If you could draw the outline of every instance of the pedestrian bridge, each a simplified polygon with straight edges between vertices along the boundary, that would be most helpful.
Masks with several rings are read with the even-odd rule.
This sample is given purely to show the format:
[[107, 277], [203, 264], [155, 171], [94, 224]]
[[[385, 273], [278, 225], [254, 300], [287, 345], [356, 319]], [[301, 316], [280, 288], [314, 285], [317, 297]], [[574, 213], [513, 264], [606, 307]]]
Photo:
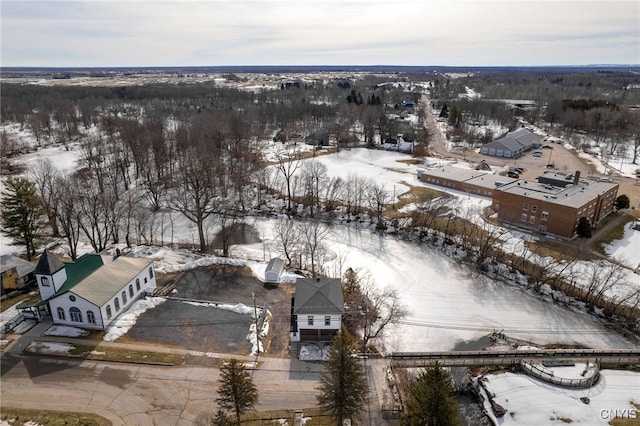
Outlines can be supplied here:
[[393, 352], [385, 357], [395, 368], [405, 368], [424, 367], [431, 364], [438, 363], [443, 366], [498, 366], [519, 364], [523, 362], [561, 365], [563, 363], [585, 361], [589, 360], [602, 365], [613, 365], [617, 366], [634, 365], [640, 365], [640, 349], [528, 349], [526, 350], [499, 350], [469, 351], [431, 352]]

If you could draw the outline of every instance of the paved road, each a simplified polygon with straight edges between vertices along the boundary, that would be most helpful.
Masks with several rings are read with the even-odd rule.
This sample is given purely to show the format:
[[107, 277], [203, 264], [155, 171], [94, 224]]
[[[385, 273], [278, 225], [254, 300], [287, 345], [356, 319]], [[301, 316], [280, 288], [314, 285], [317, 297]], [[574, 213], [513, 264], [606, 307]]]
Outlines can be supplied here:
[[[40, 336], [51, 324], [39, 324], [5, 348], [1, 358], [1, 381], [0, 398], [3, 406], [36, 409], [40, 408], [95, 413], [108, 419], [115, 425], [192, 425], [199, 413], [214, 410], [220, 370], [214, 367], [192, 366], [160, 366], [72, 359], [53, 357], [25, 355], [21, 352], [31, 341], [74, 342], [72, 338]], [[255, 408], [260, 411], [283, 409], [299, 409], [316, 406], [317, 383], [323, 368], [320, 363], [281, 358], [259, 357], [259, 366], [253, 373], [254, 382], [260, 392], [259, 403]], [[366, 424], [386, 424], [378, 418], [386, 387], [384, 376], [386, 360], [367, 360], [367, 370], [372, 390]], [[144, 349], [158, 352], [187, 354], [187, 350], [144, 345]], [[121, 348], [141, 349], [137, 344], [100, 342], [100, 345]], [[246, 361], [254, 361], [255, 357], [246, 357], [230, 354], [215, 354], [220, 358], [236, 358]]]
[[[158, 366], [70, 359], [25, 355], [19, 353], [34, 339], [52, 341], [51, 337], [40, 337], [44, 325], [40, 324], [6, 348], [1, 359], [1, 405], [22, 408], [46, 408], [95, 413], [107, 418], [115, 425], [191, 425], [199, 413], [213, 409], [218, 386], [219, 372], [217, 368], [194, 366]], [[257, 410], [296, 409], [316, 406], [315, 400], [317, 381], [322, 368], [321, 364], [296, 360], [260, 357], [260, 368], [254, 371], [254, 382], [261, 392]], [[145, 345], [147, 350], [186, 352], [179, 349], [151, 348]], [[69, 338], [57, 338], [56, 341], [74, 341]], [[222, 357], [239, 357], [235, 355], [218, 354]], [[127, 344], [112, 344], [125, 349]]]

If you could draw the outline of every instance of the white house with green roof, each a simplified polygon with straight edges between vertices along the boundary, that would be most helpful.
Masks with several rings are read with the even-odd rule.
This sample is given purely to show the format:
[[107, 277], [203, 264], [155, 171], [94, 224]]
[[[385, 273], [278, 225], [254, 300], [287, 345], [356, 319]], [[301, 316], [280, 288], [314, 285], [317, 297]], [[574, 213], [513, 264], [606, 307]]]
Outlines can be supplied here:
[[42, 300], [39, 305], [46, 303], [55, 324], [74, 326], [92, 329], [106, 329], [117, 316], [127, 310], [132, 303], [147, 292], [152, 292], [157, 288], [152, 259], [123, 256], [114, 257], [97, 254], [87, 254], [72, 262], [63, 262], [45, 250], [34, 271]]

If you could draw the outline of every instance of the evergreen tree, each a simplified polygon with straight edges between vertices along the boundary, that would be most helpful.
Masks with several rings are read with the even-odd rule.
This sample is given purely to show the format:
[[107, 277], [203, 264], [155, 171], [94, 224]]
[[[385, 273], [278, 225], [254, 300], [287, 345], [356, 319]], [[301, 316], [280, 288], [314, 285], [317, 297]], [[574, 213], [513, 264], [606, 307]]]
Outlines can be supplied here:
[[327, 372], [321, 375], [319, 389], [320, 393], [317, 397], [318, 405], [332, 415], [337, 421], [337, 425], [342, 425], [344, 420], [349, 419], [362, 409], [367, 402], [369, 390], [366, 376], [358, 358], [353, 357], [354, 347], [354, 342], [352, 337], [344, 327], [333, 339], [329, 353], [329, 358], [325, 365]]
[[250, 375], [241, 362], [236, 359], [232, 359], [220, 368], [221, 376], [220, 381], [219, 396], [215, 402], [222, 408], [235, 413], [237, 425], [240, 425], [240, 415], [253, 408], [258, 401], [258, 391]]
[[456, 426], [461, 425], [458, 415], [458, 411], [453, 392], [450, 374], [436, 363], [426, 367], [419, 375], [409, 383], [408, 388], [406, 405], [407, 409], [407, 417], [403, 423], [412, 426]]
[[623, 195], [618, 196], [615, 201], [615, 205], [616, 211], [622, 209], [624, 209], [629, 208], [630, 204], [630, 200], [628, 196], [625, 194], [621, 194]]
[[592, 234], [591, 225], [589, 221], [585, 216], [581, 217], [580, 218], [576, 227], [576, 231], [577, 235], [581, 238], [591, 238]]
[[30, 260], [35, 254], [39, 244], [43, 242], [44, 237], [42, 232], [46, 226], [46, 222], [43, 217], [45, 213], [42, 203], [39, 197], [34, 183], [27, 179], [22, 177], [9, 177], [5, 183], [6, 189], [2, 192], [3, 198], [0, 207], [0, 215], [2, 223], [2, 232], [10, 238], [17, 244], [24, 245], [27, 253], [27, 259]]

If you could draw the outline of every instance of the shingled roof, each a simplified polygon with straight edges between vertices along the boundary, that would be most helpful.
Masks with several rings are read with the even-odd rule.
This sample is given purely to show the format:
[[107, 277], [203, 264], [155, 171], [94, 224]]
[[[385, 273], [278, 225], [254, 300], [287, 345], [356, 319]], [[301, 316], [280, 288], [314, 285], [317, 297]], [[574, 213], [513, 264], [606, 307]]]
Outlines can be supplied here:
[[340, 279], [312, 278], [296, 279], [296, 289], [293, 310], [293, 314], [344, 314], [344, 302], [341, 283]]
[[47, 250], [45, 249], [42, 254], [38, 263], [35, 269], [35, 274], [52, 275], [64, 267], [63, 262], [53, 255]]

